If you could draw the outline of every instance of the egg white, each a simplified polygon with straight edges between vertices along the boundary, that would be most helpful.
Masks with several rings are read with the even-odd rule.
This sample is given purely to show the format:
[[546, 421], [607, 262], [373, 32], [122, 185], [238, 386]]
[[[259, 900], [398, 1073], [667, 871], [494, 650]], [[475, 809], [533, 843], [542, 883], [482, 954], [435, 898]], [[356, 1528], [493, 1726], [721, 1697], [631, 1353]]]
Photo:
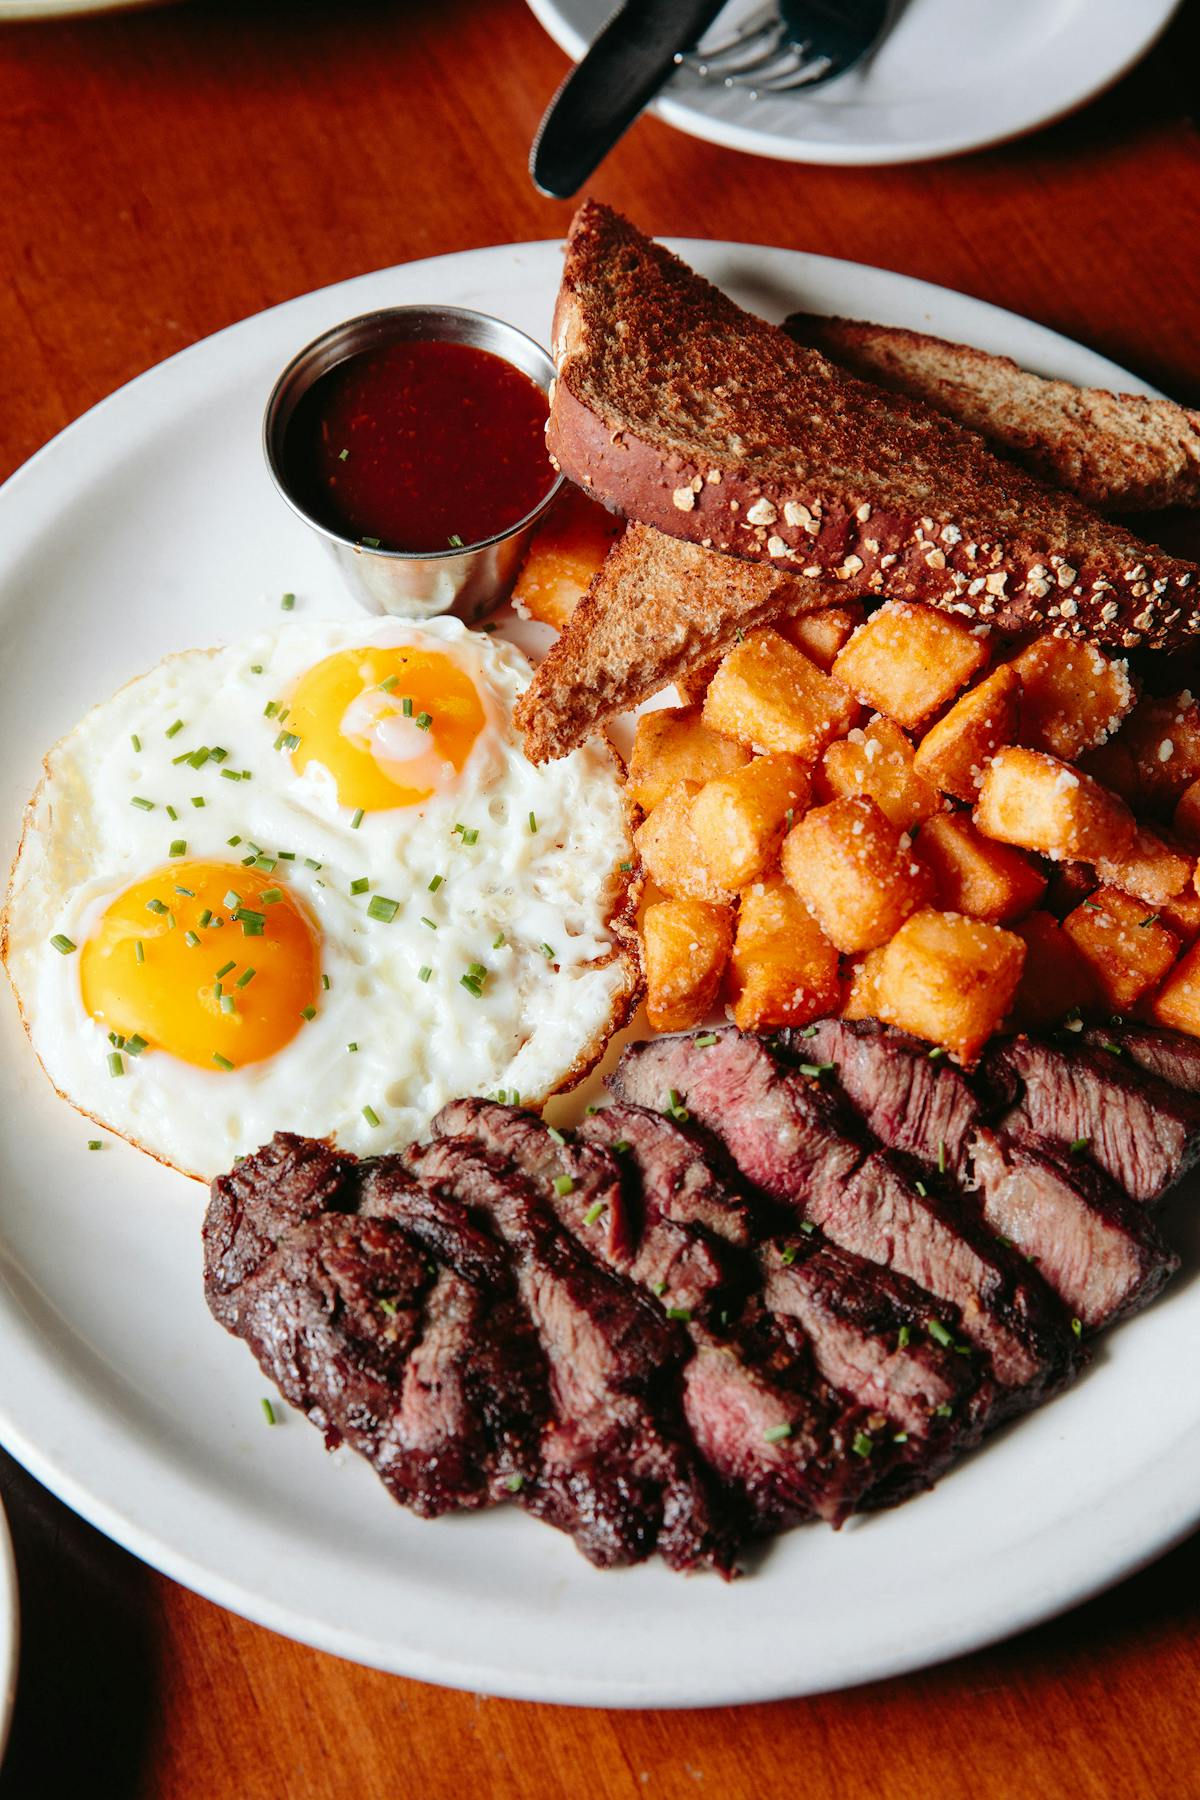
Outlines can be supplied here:
[[[95, 708], [48, 755], [13, 870], [0, 945], [33, 1047], [55, 1087], [80, 1110], [182, 1171], [208, 1178], [282, 1129], [331, 1138], [360, 1155], [401, 1147], [420, 1135], [442, 1103], [461, 1094], [506, 1092], [534, 1105], [591, 1066], [637, 996], [637, 964], [621, 919], [632, 849], [621, 785], [611, 756], [597, 743], [541, 768], [526, 761], [510, 715], [532, 672], [521, 652], [446, 618], [429, 622], [297, 623], [238, 645], [175, 655]], [[312, 1020], [272, 1058], [229, 1072], [192, 1066], [159, 1049], [123, 1059], [124, 1074], [109, 1074], [109, 1035], [82, 1007], [78, 954], [60, 955], [49, 940], [60, 933], [82, 948], [112, 898], [163, 863], [175, 838], [186, 839], [188, 858], [238, 863], [249, 848], [294, 852], [272, 875], [305, 905], [321, 933], [321, 966], [329, 981]], [[298, 776], [266, 710], [306, 669], [342, 648], [407, 644], [449, 654], [473, 679], [488, 719], [462, 772], [421, 805], [365, 814], [356, 827], [328, 772], [314, 763]], [[232, 923], [196, 952], [217, 966], [236, 951]], [[174, 758], [202, 744], [229, 753], [196, 769]], [[400, 903], [390, 923], [368, 915], [372, 894]], [[460, 978], [476, 962], [488, 971], [478, 998]], [[369, 889], [354, 896], [350, 883], [366, 876]], [[154, 802], [149, 812], [130, 804], [134, 795]]]

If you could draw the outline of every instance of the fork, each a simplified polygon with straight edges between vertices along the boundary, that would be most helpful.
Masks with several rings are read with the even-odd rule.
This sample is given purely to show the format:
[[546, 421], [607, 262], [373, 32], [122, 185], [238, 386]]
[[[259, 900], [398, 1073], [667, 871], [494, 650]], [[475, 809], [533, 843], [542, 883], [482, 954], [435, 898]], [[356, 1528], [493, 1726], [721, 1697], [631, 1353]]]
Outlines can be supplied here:
[[879, 38], [886, 23], [890, 0], [771, 0], [744, 19], [736, 31], [710, 49], [679, 54], [675, 60], [703, 78], [720, 78], [726, 87], [746, 86], [755, 98], [759, 92], [776, 93], [815, 86], [838, 77], [860, 60]]

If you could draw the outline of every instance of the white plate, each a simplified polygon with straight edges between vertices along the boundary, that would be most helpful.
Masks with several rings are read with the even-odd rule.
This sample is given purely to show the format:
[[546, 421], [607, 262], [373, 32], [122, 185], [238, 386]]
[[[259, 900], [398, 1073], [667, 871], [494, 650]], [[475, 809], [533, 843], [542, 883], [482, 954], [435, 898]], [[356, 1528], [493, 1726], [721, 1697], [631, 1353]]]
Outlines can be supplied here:
[[[1179, 0], [899, 0], [896, 22], [875, 53], [843, 77], [808, 93], [758, 94], [682, 67], [649, 109], [684, 133], [737, 150], [789, 161], [851, 165], [903, 163], [963, 152], [1010, 138], [1062, 116], [1116, 81], [1144, 55], [1176, 11]], [[577, 61], [612, 12], [612, 0], [527, 0], [539, 21], [565, 52]], [[737, 20], [756, 8], [760, 0], [732, 0], [703, 41], [707, 47], [727, 37]]]
[[0, 1504], [0, 1766], [3, 1762], [15, 1697], [18, 1664], [19, 1608], [15, 1562], [4, 1509]]
[[168, 4], [172, 0], [0, 0], [0, 23], [9, 20], [53, 19]]
[[[506, 1695], [607, 1705], [677, 1705], [770, 1698], [836, 1687], [929, 1663], [1018, 1629], [1115, 1580], [1186, 1532], [1200, 1509], [1200, 1385], [1168, 1376], [1190, 1366], [1200, 1327], [1200, 1284], [1185, 1275], [1149, 1313], [1120, 1330], [1076, 1389], [966, 1461], [927, 1498], [844, 1530], [802, 1529], [781, 1540], [747, 1580], [681, 1579], [659, 1566], [599, 1575], [559, 1535], [511, 1509], [423, 1524], [393, 1505], [366, 1465], [347, 1453], [326, 1457], [319, 1434], [295, 1414], [269, 1429], [259, 1408], [266, 1386], [247, 1351], [210, 1320], [201, 1295], [201, 1189], [115, 1142], [89, 1154], [94, 1128], [55, 1098], [28, 1050], [7, 993], [0, 1016], [0, 1439], [34, 1474], [91, 1521], [146, 1560], [226, 1606], [326, 1650], [412, 1676]], [[231, 328], [150, 371], [68, 428], [0, 490], [0, 641], [6, 688], [0, 719], [0, 854], [7, 855], [43, 750], [91, 704], [167, 652], [276, 624], [280, 591], [296, 591], [298, 616], [355, 613], [324, 550], [273, 494], [259, 450], [259, 415], [275, 374], [301, 345], [334, 322], [381, 305], [437, 300], [492, 310], [546, 341], [558, 272], [558, 246], [535, 244], [475, 251], [373, 274], [296, 300]], [[771, 249], [687, 243], [683, 253], [738, 297], [776, 317], [797, 305], [930, 328], [1078, 381], [1139, 385], [1103, 359], [1030, 323], [971, 299], [878, 270]]]

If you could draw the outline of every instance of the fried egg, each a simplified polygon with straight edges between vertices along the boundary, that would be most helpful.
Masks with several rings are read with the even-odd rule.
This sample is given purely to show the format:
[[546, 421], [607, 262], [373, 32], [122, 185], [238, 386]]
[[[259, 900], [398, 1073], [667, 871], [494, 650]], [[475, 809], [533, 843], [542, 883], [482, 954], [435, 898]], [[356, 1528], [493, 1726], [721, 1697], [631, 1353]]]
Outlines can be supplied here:
[[27, 817], [4, 915], [3, 954], [32, 1045], [55, 1087], [81, 1111], [182, 1171], [208, 1178], [282, 1129], [330, 1138], [359, 1155], [397, 1148], [419, 1136], [443, 1102], [469, 1092], [538, 1102], [588, 1069], [629, 1010], [638, 981], [625, 918], [632, 851], [618, 771], [599, 743], [542, 768], [526, 761], [510, 714], [532, 671], [518, 650], [443, 618], [417, 626], [391, 621], [295, 625], [239, 645], [175, 655], [97, 707], [51, 751]]

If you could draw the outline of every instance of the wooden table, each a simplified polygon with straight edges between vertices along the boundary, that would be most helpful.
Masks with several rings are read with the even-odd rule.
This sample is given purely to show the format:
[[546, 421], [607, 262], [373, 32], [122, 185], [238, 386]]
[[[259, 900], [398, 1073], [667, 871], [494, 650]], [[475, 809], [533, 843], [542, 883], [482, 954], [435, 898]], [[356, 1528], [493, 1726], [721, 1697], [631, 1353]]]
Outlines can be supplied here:
[[[843, 1695], [737, 1711], [623, 1714], [550, 1709], [450, 1693], [372, 1673], [286, 1642], [191, 1595], [114, 1548], [4, 1460], [0, 1478], [15, 1530], [25, 1615], [24, 1658], [12, 1745], [0, 1785], [5, 1800], [80, 1790], [111, 1800], [130, 1795], [375, 1800], [400, 1795], [760, 1796], [798, 1792], [813, 1800], [950, 1794], [1105, 1800], [1108, 1795], [1200, 1795], [1200, 1538], [1068, 1618], [942, 1669]], [[313, 287], [381, 266], [464, 247], [561, 234], [570, 209], [538, 198], [524, 174], [529, 137], [566, 64], [517, 0], [196, 4], [87, 21], [0, 27], [0, 477], [117, 384], [223, 325]], [[1196, 133], [1187, 113], [1197, 37], [1194, 5], [1140, 70], [1082, 115], [1022, 143], [961, 160], [906, 169], [824, 170], [739, 158], [642, 121], [601, 172], [594, 189], [653, 231], [762, 241], [864, 260], [967, 290], [1080, 338], [1195, 404], [1200, 366]]]

